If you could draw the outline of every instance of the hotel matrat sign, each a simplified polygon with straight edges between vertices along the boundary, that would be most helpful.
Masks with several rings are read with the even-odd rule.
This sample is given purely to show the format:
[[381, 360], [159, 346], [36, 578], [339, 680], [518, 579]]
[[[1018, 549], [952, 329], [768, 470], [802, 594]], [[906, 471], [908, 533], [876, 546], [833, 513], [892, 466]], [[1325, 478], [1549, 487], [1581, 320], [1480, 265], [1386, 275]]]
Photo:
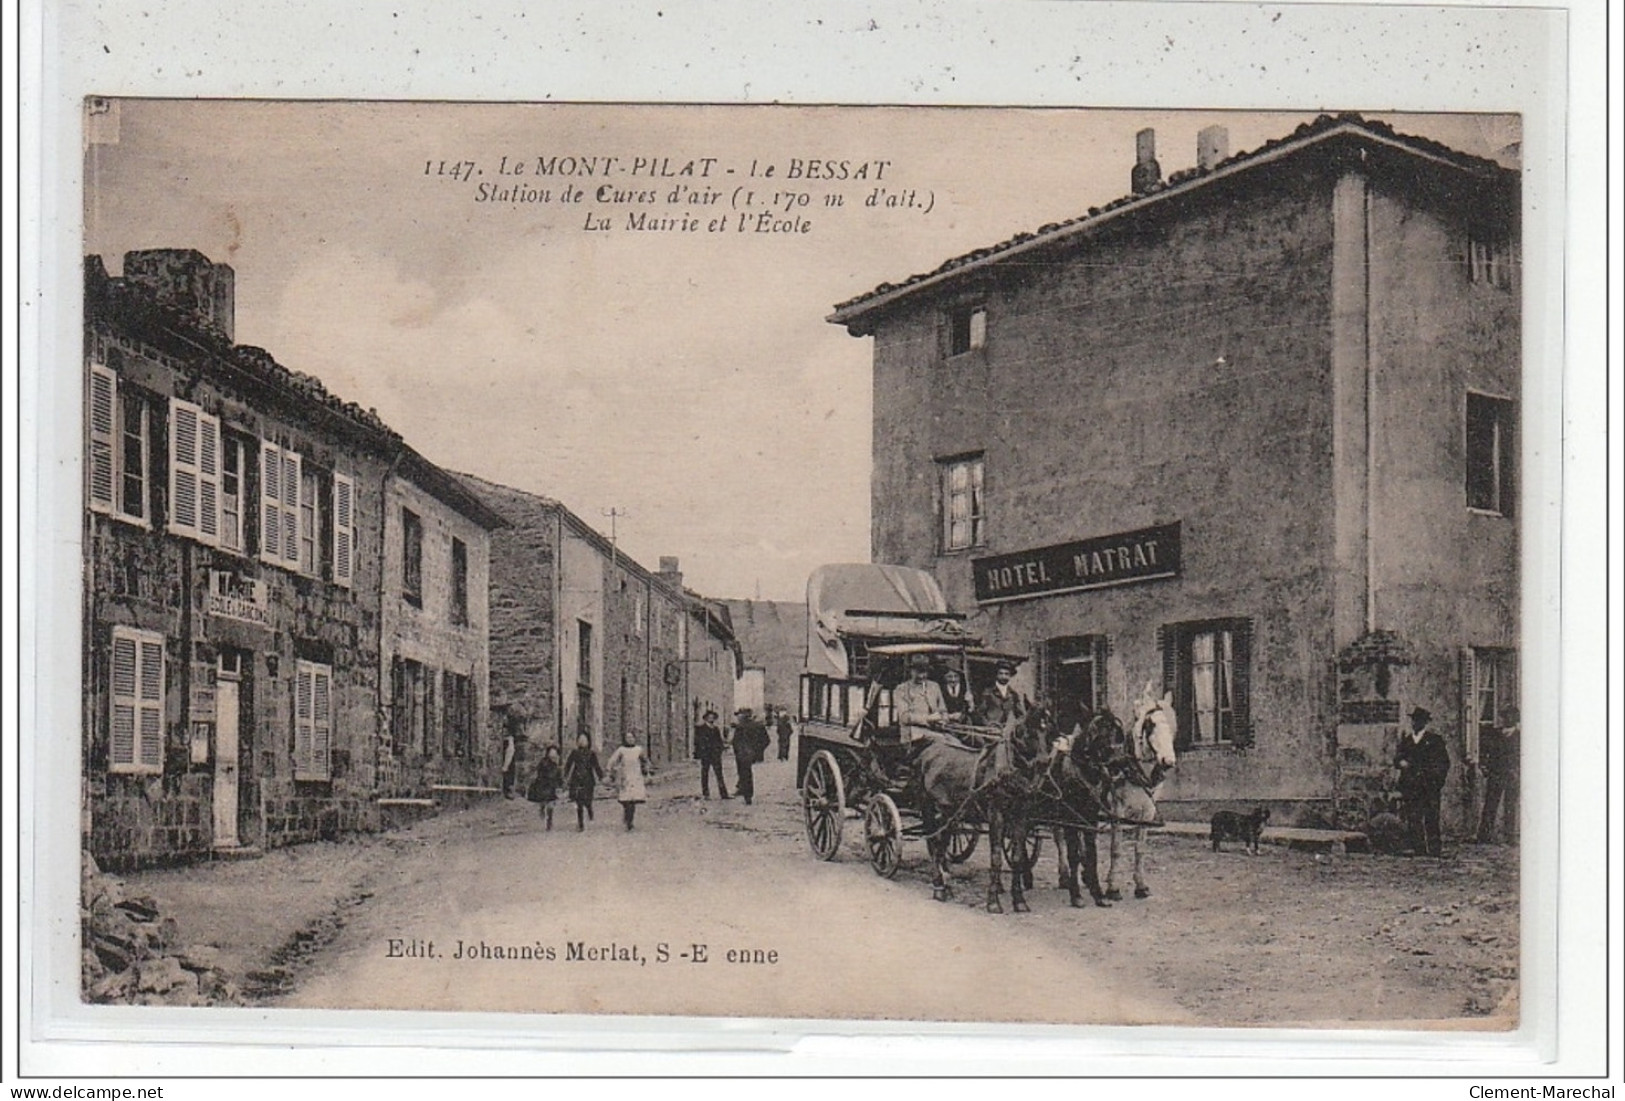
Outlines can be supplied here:
[[976, 597], [981, 604], [1020, 599], [1178, 576], [1180, 571], [1180, 521], [1174, 523], [1014, 553], [971, 560]]

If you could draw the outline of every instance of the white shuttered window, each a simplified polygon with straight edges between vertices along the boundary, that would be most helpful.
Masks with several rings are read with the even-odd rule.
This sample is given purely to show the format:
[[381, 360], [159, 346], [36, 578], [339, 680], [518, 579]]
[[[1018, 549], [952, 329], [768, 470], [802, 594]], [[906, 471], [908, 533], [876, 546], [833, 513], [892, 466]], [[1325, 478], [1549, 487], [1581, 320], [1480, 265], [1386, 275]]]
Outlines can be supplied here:
[[169, 529], [175, 533], [189, 536], [209, 545], [219, 545], [221, 526], [221, 433], [219, 420], [191, 403], [173, 399], [170, 404], [169, 433]]
[[107, 513], [114, 511], [116, 478], [115, 471], [116, 440], [117, 378], [113, 372], [101, 364], [91, 363], [90, 368], [88, 405], [86, 415], [89, 443], [87, 458], [87, 507], [93, 511]]
[[329, 665], [299, 661], [296, 668], [295, 697], [294, 780], [325, 781], [331, 779], [332, 691], [332, 671]]
[[333, 479], [333, 582], [346, 587], [352, 586], [353, 580], [355, 546], [354, 483], [350, 477], [335, 473]]
[[164, 698], [165, 670], [164, 640], [161, 634], [124, 627], [113, 627], [111, 650], [109, 770], [116, 773], [162, 773], [163, 760]]
[[268, 562], [298, 570], [300, 562], [300, 505], [301, 459], [298, 453], [283, 449], [264, 440], [261, 446], [261, 558]]

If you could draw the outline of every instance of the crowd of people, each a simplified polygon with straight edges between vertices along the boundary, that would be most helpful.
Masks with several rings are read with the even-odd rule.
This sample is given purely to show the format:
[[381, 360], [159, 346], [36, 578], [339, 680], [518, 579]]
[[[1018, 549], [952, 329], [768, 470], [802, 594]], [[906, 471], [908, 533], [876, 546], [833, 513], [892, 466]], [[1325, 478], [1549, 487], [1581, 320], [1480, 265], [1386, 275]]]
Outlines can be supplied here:
[[[551, 831], [561, 792], [575, 808], [578, 833], [593, 820], [593, 809], [599, 783], [607, 781], [622, 809], [622, 825], [627, 832], [635, 829], [637, 807], [647, 801], [651, 768], [647, 753], [630, 730], [607, 759], [601, 762], [587, 735], [581, 735], [567, 757], [561, 758], [559, 746], [546, 744], [524, 796], [537, 806], [544, 830]], [[754, 767], [764, 761], [777, 740], [777, 760], [788, 761], [794, 728], [787, 709], [768, 706], [761, 718], [750, 708], [741, 708], [726, 732], [719, 724], [717, 711], [708, 709], [694, 729], [693, 756], [701, 766], [701, 797], [710, 800], [712, 778], [721, 799], [732, 799], [723, 770], [723, 760], [730, 750], [735, 762], [735, 793], [749, 806], [755, 798]], [[510, 799], [516, 795], [517, 734], [511, 729], [505, 734], [503, 749], [503, 794]]]

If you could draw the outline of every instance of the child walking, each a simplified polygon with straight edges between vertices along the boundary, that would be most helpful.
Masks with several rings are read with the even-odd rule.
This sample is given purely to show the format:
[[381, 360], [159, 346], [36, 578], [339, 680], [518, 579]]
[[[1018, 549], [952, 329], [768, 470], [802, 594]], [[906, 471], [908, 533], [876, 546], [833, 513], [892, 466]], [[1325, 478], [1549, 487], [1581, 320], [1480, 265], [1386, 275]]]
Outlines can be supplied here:
[[623, 809], [623, 821], [626, 830], [633, 831], [636, 806], [646, 800], [645, 775], [648, 769], [647, 760], [642, 747], [636, 744], [634, 735], [630, 730], [623, 734], [622, 745], [609, 757], [608, 768], [617, 788], [617, 798]]
[[545, 748], [528, 794], [530, 800], [539, 804], [539, 812], [545, 823], [545, 829], [551, 831], [553, 824], [553, 813], [563, 779], [559, 750], [556, 745], [549, 744]]
[[564, 768], [564, 780], [570, 798], [576, 805], [578, 832], [584, 830], [584, 821], [592, 819], [596, 782], [604, 777], [604, 770], [591, 746], [589, 737], [583, 733], [566, 761]]

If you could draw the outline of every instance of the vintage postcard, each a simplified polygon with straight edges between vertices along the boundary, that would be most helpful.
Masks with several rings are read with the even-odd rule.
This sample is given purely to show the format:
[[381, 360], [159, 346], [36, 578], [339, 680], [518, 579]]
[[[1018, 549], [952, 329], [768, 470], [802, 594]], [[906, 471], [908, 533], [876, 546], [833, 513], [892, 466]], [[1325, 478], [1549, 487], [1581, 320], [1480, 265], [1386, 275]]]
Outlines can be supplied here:
[[1523, 123], [1518, 114], [1155, 110], [142, 99], [84, 100], [80, 1001], [93, 1005], [442, 1010], [717, 1018], [1512, 1031], [1519, 1026], [1525, 441]]

